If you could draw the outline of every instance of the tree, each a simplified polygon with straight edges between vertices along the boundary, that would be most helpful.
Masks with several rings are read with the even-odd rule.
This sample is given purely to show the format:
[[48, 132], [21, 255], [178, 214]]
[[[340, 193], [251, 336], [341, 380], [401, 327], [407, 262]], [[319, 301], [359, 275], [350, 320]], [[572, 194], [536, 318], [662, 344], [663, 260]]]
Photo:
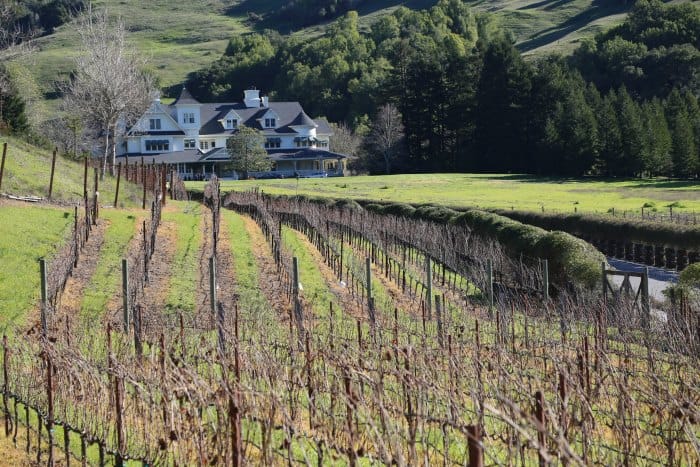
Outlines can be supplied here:
[[81, 40], [81, 52], [76, 59], [76, 71], [66, 90], [66, 98], [69, 108], [81, 116], [86, 125], [94, 125], [104, 140], [101, 176], [105, 176], [111, 147], [111, 168], [113, 168], [116, 155], [116, 146], [112, 142], [119, 132], [126, 128], [144, 113], [152, 98], [153, 80], [143, 70], [145, 63], [126, 42], [126, 28], [120, 20], [112, 24], [107, 11], [95, 12], [90, 9], [80, 18], [76, 28]]
[[228, 138], [227, 143], [227, 148], [234, 170], [238, 171], [243, 173], [243, 178], [247, 178], [250, 171], [263, 171], [270, 170], [272, 163], [263, 147], [264, 143], [264, 137], [259, 131], [253, 128], [245, 126], [241, 126], [238, 131]]
[[330, 141], [330, 151], [345, 155], [352, 159], [356, 157], [358, 152], [358, 149], [363, 139], [347, 125], [341, 122], [337, 124], [333, 123], [329, 123], [334, 136]]
[[[392, 165], [403, 153], [404, 130], [402, 122], [402, 117], [396, 106], [390, 103], [381, 106], [371, 126], [370, 132], [365, 139], [363, 146], [367, 155], [368, 162], [379, 160], [383, 161], [383, 167], [386, 174], [391, 174]], [[371, 170], [373, 164], [369, 163], [367, 168]]]

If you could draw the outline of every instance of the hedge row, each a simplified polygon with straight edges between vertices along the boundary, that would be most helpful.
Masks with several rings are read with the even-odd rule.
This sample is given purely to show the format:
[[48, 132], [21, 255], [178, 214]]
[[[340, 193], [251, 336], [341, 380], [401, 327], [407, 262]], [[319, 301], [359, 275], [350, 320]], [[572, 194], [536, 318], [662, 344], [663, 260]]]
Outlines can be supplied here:
[[668, 248], [683, 249], [696, 251], [700, 249], [700, 229], [696, 226], [687, 226], [667, 223], [663, 223], [588, 214], [567, 214], [543, 213], [523, 211], [495, 210], [493, 212], [521, 222], [541, 227], [548, 230], [560, 230], [584, 237], [604, 239], [625, 240], [636, 243], [663, 246]]
[[344, 200], [299, 195], [289, 198], [330, 206], [357, 208], [361, 206], [368, 211], [379, 214], [399, 216], [438, 223], [449, 223], [467, 227], [484, 238], [495, 240], [501, 244], [514, 256], [534, 257], [548, 260], [551, 280], [553, 284], [564, 285], [568, 282], [590, 288], [596, 287], [600, 282], [601, 264], [606, 257], [590, 244], [565, 232], [557, 231], [549, 232], [541, 228], [523, 223], [495, 213], [473, 209], [458, 211], [441, 206], [378, 202], [374, 200]]

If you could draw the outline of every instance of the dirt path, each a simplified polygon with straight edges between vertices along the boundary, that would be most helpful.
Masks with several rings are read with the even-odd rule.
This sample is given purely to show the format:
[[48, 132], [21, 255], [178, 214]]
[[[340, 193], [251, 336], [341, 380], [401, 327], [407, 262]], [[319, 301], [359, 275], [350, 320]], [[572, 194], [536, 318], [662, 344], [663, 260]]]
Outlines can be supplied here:
[[84, 292], [96, 270], [104, 240], [105, 233], [109, 225], [109, 222], [101, 218], [91, 230], [88, 240], [85, 244], [79, 256], [78, 264], [68, 279], [64, 290], [60, 297], [55, 316], [54, 321], [55, 326], [65, 323], [67, 318], [71, 322], [75, 321], [79, 316], [81, 308], [81, 304]]
[[277, 268], [274, 261], [271, 250], [260, 228], [252, 218], [243, 215], [242, 217], [247, 231], [251, 239], [251, 246], [259, 272], [259, 283], [266, 285], [260, 288], [267, 300], [280, 314], [280, 321], [288, 324], [291, 308], [291, 302], [287, 299], [285, 287], [281, 282], [277, 273]]
[[217, 281], [218, 283], [217, 296], [218, 301], [223, 305], [227, 315], [231, 315], [239, 297], [236, 293], [236, 281], [233, 260], [232, 247], [230, 239], [230, 232], [223, 221], [220, 227], [219, 240], [217, 250]]
[[212, 255], [212, 246], [213, 242], [212, 235], [212, 215], [210, 210], [203, 206], [200, 221], [200, 230], [202, 233], [202, 240], [199, 249], [198, 274], [195, 302], [195, 319], [199, 320], [201, 325], [211, 327], [213, 324], [211, 313], [211, 306], [209, 284], [209, 259]]
[[[145, 328], [153, 328], [166, 323], [167, 318], [164, 314], [163, 305], [166, 301], [169, 292], [170, 278], [177, 240], [177, 224], [172, 221], [162, 221], [158, 229], [153, 256], [149, 265], [149, 281], [144, 290], [142, 305], [142, 314]], [[177, 210], [169, 206], [164, 209], [164, 212]]]

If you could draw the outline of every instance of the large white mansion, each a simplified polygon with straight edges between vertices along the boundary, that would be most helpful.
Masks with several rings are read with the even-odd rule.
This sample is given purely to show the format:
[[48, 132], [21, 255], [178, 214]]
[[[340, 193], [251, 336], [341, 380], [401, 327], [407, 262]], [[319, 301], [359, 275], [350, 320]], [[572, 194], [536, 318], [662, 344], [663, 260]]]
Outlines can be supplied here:
[[213, 172], [220, 176], [237, 176], [227, 168], [230, 160], [225, 141], [242, 125], [258, 129], [266, 139], [264, 145], [273, 163], [273, 172], [259, 176], [276, 176], [343, 175], [346, 156], [328, 151], [332, 131], [324, 118], [311, 119], [304, 111], [298, 102], [270, 102], [255, 89], [244, 91], [244, 101], [239, 103], [200, 103], [184, 87], [179, 97], [172, 105], [163, 105], [159, 99], [155, 99], [147, 111], [125, 134], [117, 143], [117, 161], [144, 159], [148, 162], [164, 163], [172, 165], [184, 179], [208, 178]]

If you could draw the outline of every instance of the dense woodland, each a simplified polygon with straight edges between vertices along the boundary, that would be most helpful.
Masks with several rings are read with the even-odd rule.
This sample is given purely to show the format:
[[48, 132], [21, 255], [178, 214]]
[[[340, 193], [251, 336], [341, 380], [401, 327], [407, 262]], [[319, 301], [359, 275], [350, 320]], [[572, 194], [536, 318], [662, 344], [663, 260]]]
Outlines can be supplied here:
[[582, 44], [570, 58], [550, 57], [526, 60], [515, 47], [511, 38], [487, 15], [475, 14], [460, 0], [441, 0], [435, 7], [420, 12], [402, 8], [376, 22], [367, 33], [359, 30], [357, 14], [351, 11], [330, 26], [324, 37], [310, 41], [271, 32], [234, 37], [223, 56], [207, 69], [194, 73], [187, 86], [202, 100], [237, 100], [246, 86], [254, 85], [278, 99], [300, 100], [311, 115], [323, 115], [336, 122], [345, 122], [360, 132], [367, 132], [378, 109], [385, 103], [395, 103], [402, 115], [406, 149], [391, 165], [398, 171], [471, 171], [518, 172], [559, 175], [655, 176], [696, 177], [699, 171], [700, 115], [697, 97], [700, 90], [700, 9], [693, 4], [665, 5], [660, 0], [638, 0], [623, 24]]

